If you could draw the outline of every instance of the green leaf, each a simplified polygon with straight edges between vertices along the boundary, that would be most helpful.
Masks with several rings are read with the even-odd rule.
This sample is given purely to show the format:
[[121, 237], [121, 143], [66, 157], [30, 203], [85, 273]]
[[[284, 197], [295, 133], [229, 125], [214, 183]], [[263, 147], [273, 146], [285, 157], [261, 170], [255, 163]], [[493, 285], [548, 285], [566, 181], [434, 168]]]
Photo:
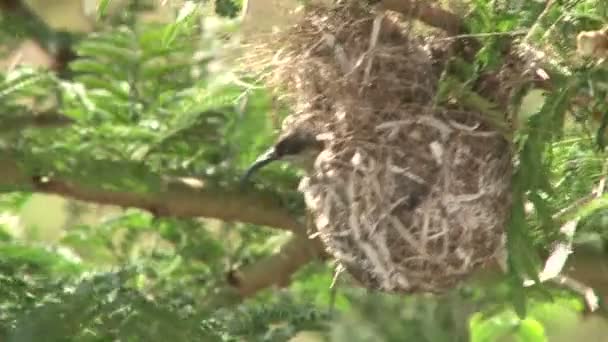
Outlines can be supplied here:
[[80, 75], [75, 78], [84, 84], [89, 88], [96, 89], [102, 89], [107, 91], [115, 97], [117, 103], [112, 104], [117, 105], [120, 100], [129, 101], [130, 99], [130, 94], [127, 87], [122, 86], [127, 84], [125, 83], [120, 83], [115, 81], [111, 82], [102, 77], [95, 75], [87, 74], [89, 75]]
[[18, 68], [7, 74], [0, 87], [0, 100], [9, 96], [14, 96], [14, 93], [21, 92], [31, 91], [34, 85], [47, 84], [53, 81], [53, 77], [47, 72], [23, 67], [25, 68]]
[[86, 59], [82, 58], [72, 62], [69, 66], [72, 71], [83, 73], [90, 73], [102, 75], [106, 75], [111, 72], [111, 76], [118, 76], [118, 72], [114, 72], [113, 68], [107, 64], [101, 62], [97, 60], [91, 59]]
[[49, 272], [75, 274], [82, 271], [82, 266], [78, 263], [68, 259], [59, 254], [44, 248], [13, 243], [0, 243], [0, 259], [13, 263], [33, 267], [41, 268], [45, 269]]
[[180, 10], [178, 14], [177, 18], [175, 22], [167, 26], [164, 33], [162, 40], [162, 46], [166, 47], [173, 43], [173, 42], [182, 29], [184, 29], [185, 25], [189, 25], [191, 21], [195, 14], [198, 7], [193, 1], [186, 1], [183, 6]]
[[76, 50], [77, 53], [82, 56], [90, 56], [99, 59], [105, 59], [106, 62], [116, 63], [118, 65], [122, 65], [126, 66], [135, 64], [138, 59], [138, 52], [131, 48], [118, 46], [115, 44], [92, 40], [86, 40], [77, 45]]
[[546, 334], [545, 336], [544, 328], [541, 323], [536, 320], [530, 318], [526, 318], [520, 322], [519, 326], [516, 333], [517, 340], [521, 342], [547, 342], [548, 340]]
[[98, 19], [100, 19], [106, 16], [107, 9], [109, 4], [110, 4], [110, 0], [100, 0], [97, 7], [97, 15]]
[[509, 312], [503, 312], [484, 320], [484, 316], [478, 313], [473, 315], [470, 321], [471, 342], [493, 342], [510, 335], [517, 326], [519, 320]]
[[514, 309], [517, 315], [520, 319], [525, 319], [527, 315], [527, 304], [525, 292], [523, 286], [523, 279], [518, 275], [514, 273], [509, 274], [510, 292], [510, 299]]

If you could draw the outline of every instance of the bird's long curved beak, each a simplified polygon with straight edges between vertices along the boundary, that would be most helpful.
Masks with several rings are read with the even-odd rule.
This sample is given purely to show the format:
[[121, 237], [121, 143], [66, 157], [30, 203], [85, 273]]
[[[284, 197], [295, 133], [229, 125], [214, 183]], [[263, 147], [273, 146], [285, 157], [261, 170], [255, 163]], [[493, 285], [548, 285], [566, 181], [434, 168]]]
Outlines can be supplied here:
[[273, 146], [265, 152], [256, 159], [250, 167], [249, 167], [241, 178], [241, 182], [242, 184], [248, 181], [253, 174], [258, 170], [270, 163], [279, 159]]

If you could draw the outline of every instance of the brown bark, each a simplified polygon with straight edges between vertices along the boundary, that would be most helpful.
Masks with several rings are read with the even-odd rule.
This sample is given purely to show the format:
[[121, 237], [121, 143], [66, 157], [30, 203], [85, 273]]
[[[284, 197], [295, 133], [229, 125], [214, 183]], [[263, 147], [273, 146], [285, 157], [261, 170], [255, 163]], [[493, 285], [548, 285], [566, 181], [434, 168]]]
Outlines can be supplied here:
[[284, 287], [289, 285], [291, 280], [291, 276], [302, 267], [315, 259], [322, 260], [327, 257], [322, 246], [321, 242], [317, 239], [312, 240], [302, 235], [294, 235], [277, 253], [250, 265], [246, 266], [241, 269], [230, 274], [229, 279], [229, 283], [236, 288], [242, 297], [247, 297], [252, 295], [261, 290], [271, 286]]
[[603, 303], [608, 303], [608, 256], [604, 253], [597, 252], [582, 248], [577, 248], [568, 259], [563, 270], [563, 275], [575, 280], [585, 286], [591, 288]]
[[282, 207], [277, 199], [268, 194], [258, 191], [244, 191], [229, 189], [221, 189], [206, 187], [204, 181], [184, 178], [174, 178], [166, 180], [162, 190], [158, 192], [142, 193], [109, 190], [81, 184], [65, 179], [41, 177], [37, 175], [30, 175], [14, 160], [7, 156], [7, 152], [0, 151], [0, 186], [18, 190], [52, 194], [87, 202], [143, 209], [159, 216], [178, 217], [205, 217], [218, 219], [226, 221], [237, 221], [244, 222], [298, 232], [303, 231], [299, 223]]
[[0, 0], [0, 10], [2, 14], [14, 18], [19, 18], [26, 24], [28, 37], [32, 39], [54, 59], [52, 69], [57, 72], [60, 76], [66, 74], [67, 65], [77, 57], [69, 41], [59, 41], [58, 44], [51, 42], [58, 34], [66, 34], [64, 33], [55, 31], [50, 27], [38, 16], [32, 11], [24, 1], [18, 0]]
[[[559, 281], [564, 278], [573, 280], [584, 287], [593, 290], [596, 296], [600, 298], [603, 303], [608, 303], [608, 257], [604, 252], [590, 250], [582, 246], [575, 246], [574, 250], [568, 259], [559, 277], [547, 281], [543, 283], [546, 286], [556, 286], [571, 290], [582, 296], [582, 292], [580, 288], [573, 288], [566, 282]], [[469, 281], [480, 286], [490, 286], [504, 279], [504, 273], [498, 263], [493, 263], [473, 274]]]
[[[256, 191], [245, 192], [228, 189], [212, 189], [205, 186], [204, 182], [191, 179], [176, 179], [168, 180], [163, 190], [155, 193], [136, 193], [107, 190], [84, 185], [65, 179], [48, 179], [27, 174], [15, 160], [0, 152], [0, 188], [4, 188], [60, 195], [69, 198], [102, 204], [139, 208], [150, 211], [157, 215], [179, 217], [206, 217], [229, 221], [237, 221], [273, 227], [294, 232], [294, 236], [277, 253], [230, 273], [228, 283], [239, 298], [246, 298], [268, 287], [277, 286], [281, 287], [289, 284], [291, 276], [303, 266], [315, 259], [322, 260], [328, 258], [319, 240], [311, 240], [306, 237], [304, 227], [274, 199], [266, 194]], [[563, 274], [576, 280], [594, 289], [602, 299], [608, 301], [608, 260], [604, 254], [577, 251], [569, 257]], [[486, 284], [501, 274], [500, 269], [495, 266], [479, 271], [475, 278], [480, 279]]]
[[17, 132], [30, 128], [53, 128], [72, 125], [71, 124], [75, 121], [68, 116], [52, 111], [46, 111], [48, 112], [36, 113], [38, 114], [31, 113], [10, 117], [5, 117], [0, 119], [0, 133], [12, 131]]
[[324, 251], [318, 239], [311, 240], [305, 236], [305, 229], [277, 200], [268, 194], [257, 191], [244, 191], [228, 189], [207, 188], [202, 180], [178, 178], [167, 180], [163, 190], [155, 193], [140, 193], [106, 190], [85, 185], [65, 179], [48, 178], [27, 174], [20, 165], [5, 152], [0, 151], [0, 188], [53, 194], [81, 201], [147, 210], [158, 216], [185, 217], [204, 217], [230, 221], [236, 221], [288, 230], [295, 234], [277, 253], [229, 274], [229, 283], [241, 299], [247, 297], [267, 287], [288, 285], [291, 275], [313, 259], [325, 257]]
[[438, 6], [432, 4], [428, 1], [414, 0], [382, 0], [378, 8], [398, 12], [406, 16], [415, 18], [430, 26], [442, 29], [451, 35], [457, 35], [466, 31], [462, 19], [456, 15]]

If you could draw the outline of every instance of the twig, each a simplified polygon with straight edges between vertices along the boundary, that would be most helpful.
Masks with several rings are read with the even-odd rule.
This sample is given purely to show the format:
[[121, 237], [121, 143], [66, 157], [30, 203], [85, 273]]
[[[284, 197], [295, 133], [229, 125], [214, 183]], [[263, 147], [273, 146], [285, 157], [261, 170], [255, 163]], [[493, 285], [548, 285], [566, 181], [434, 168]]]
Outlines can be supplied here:
[[[562, 270], [565, 265], [569, 255], [572, 253], [572, 244], [575, 231], [579, 220], [575, 219], [570, 221], [569, 221], [560, 228], [560, 232], [565, 236], [566, 241], [557, 244], [547, 259], [543, 270], [539, 273], [538, 277], [541, 283], [555, 278], [559, 276]], [[532, 280], [524, 280], [524, 286], [530, 286], [536, 283]]]
[[[295, 235], [277, 253], [234, 272], [226, 290], [231, 300], [237, 301], [254, 294], [260, 290], [274, 285], [285, 286], [289, 283], [291, 275], [315, 258], [320, 259], [327, 257], [319, 239], [311, 239], [306, 236], [305, 228], [275, 199], [259, 191], [242, 192], [237, 190], [207, 186], [202, 180], [191, 178], [167, 178], [159, 191], [141, 192], [130, 192], [126, 190], [110, 190], [73, 180], [53, 177], [44, 177], [28, 174], [15, 159], [11, 159], [11, 151], [0, 150], [0, 191], [27, 191], [51, 194], [88, 202], [147, 210], [157, 216], [174, 217], [203, 217], [219, 219], [225, 221], [240, 221], [262, 226], [268, 226], [291, 231]], [[145, 180], [150, 177], [140, 177]]]
[[23, 0], [0, 0], [0, 10], [6, 13], [6, 17], [12, 20], [17, 19], [22, 23], [27, 35], [33, 39], [50, 55], [54, 57], [53, 69], [62, 77], [67, 76], [67, 65], [77, 57], [72, 48], [70, 40], [71, 36], [67, 32], [55, 31], [49, 26], [34, 12], [33, 12]]
[[330, 287], [329, 312], [329, 317], [333, 317], [335, 310], [335, 304], [337, 293], [337, 286], [338, 280], [340, 276], [345, 269], [342, 264], [338, 263], [334, 271], [334, 275]]
[[[214, 218], [226, 221], [236, 221], [277, 228], [304, 234], [304, 229], [271, 193], [254, 190], [243, 192], [237, 189], [208, 186], [203, 180], [192, 178], [165, 178], [159, 191], [139, 192], [117, 189], [117, 190], [94, 186], [94, 181], [85, 183], [59, 177], [45, 177], [28, 173], [17, 160], [11, 157], [11, 150], [0, 150], [0, 191], [27, 191], [52, 194], [87, 202], [142, 209], [150, 212], [157, 216], [174, 217], [203, 217]], [[112, 162], [108, 160], [105, 168], [113, 168]], [[149, 179], [154, 176], [150, 174], [139, 179]]]
[[541, 24], [545, 18], [549, 14], [550, 10], [555, 2], [554, 0], [548, 0], [545, 6], [545, 7], [535, 22], [531, 27], [528, 33], [524, 38], [522, 43], [524, 44], [528, 44], [532, 37], [536, 34], [539, 29], [540, 31]]
[[550, 280], [555, 283], [566, 287], [577, 293], [583, 297], [588, 308], [590, 312], [596, 311], [599, 307], [599, 298], [595, 292], [592, 288], [576, 280], [566, 276], [560, 275]]
[[492, 32], [472, 34], [462, 34], [451, 36], [444, 38], [438, 38], [437, 41], [448, 41], [469, 38], [480, 38], [496, 36], [512, 36], [512, 37], [526, 34], [529, 30], [515, 30], [517, 31], [497, 32]]
[[577, 211], [581, 207], [589, 203], [595, 199], [595, 194], [593, 192], [577, 200], [569, 205], [565, 208], [561, 209], [558, 213], [554, 214], [552, 218], [556, 221], [560, 221], [564, 219], [563, 218], [568, 216]]
[[291, 275], [310, 262], [314, 259], [322, 260], [327, 258], [320, 240], [311, 240], [304, 236], [296, 234], [285, 244], [281, 248], [279, 252], [261, 260], [251, 265], [246, 266], [239, 270], [233, 273], [232, 285], [243, 298], [250, 296], [262, 289], [272, 286], [277, 286], [282, 287], [287, 286], [290, 282]]
[[[541, 283], [548, 281], [563, 285], [580, 294], [584, 298], [589, 310], [593, 313], [599, 306], [599, 299], [592, 288], [576, 280], [566, 276], [561, 275], [563, 269], [572, 251], [572, 247], [576, 230], [580, 217], [576, 217], [563, 224], [560, 228], [560, 233], [564, 234], [565, 240], [557, 244], [547, 259], [544, 268], [539, 274], [539, 279]], [[606, 178], [605, 176], [600, 179], [597, 187], [592, 190], [591, 194], [582, 198], [575, 202], [576, 205], [572, 205], [554, 215], [554, 219], [562, 217], [588, 203], [595, 198], [599, 198], [603, 195], [606, 184]], [[524, 281], [524, 286], [530, 286], [536, 283], [529, 279]], [[608, 167], [608, 163], [604, 164], [604, 175]]]
[[407, 16], [413, 17], [423, 22], [428, 25], [441, 29], [452, 35], [466, 33], [466, 29], [461, 18], [458, 16], [437, 6], [431, 4], [427, 1], [413, 0], [382, 0], [378, 6], [378, 9], [389, 10], [401, 13]]
[[377, 44], [380, 33], [381, 26], [384, 15], [379, 13], [374, 19], [372, 31], [370, 39], [370, 43], [367, 52], [368, 58], [366, 66], [364, 73], [363, 84], [366, 85], [369, 83], [369, 77], [370, 75], [374, 57], [373, 51]]
[[28, 128], [49, 128], [69, 126], [74, 123], [74, 120], [69, 117], [59, 113], [50, 111], [37, 114], [31, 113], [20, 115], [8, 116], [0, 117], [0, 133], [5, 132], [12, 132], [10, 131], [18, 132]]

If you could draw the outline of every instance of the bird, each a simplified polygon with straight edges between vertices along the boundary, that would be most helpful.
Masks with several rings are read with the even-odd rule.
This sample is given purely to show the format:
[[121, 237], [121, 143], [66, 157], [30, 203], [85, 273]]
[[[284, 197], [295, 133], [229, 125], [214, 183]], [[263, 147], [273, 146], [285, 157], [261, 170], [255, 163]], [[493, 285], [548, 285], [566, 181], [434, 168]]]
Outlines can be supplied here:
[[318, 136], [308, 129], [298, 128], [282, 134], [274, 145], [261, 154], [256, 159], [246, 170], [241, 178], [241, 184], [247, 183], [254, 174], [266, 165], [276, 161], [284, 161], [308, 173], [313, 172], [315, 159], [324, 150], [324, 142], [316, 137]]
[[[498, 134], [488, 134], [480, 127], [473, 132], [444, 125], [440, 115], [429, 117], [405, 113], [416, 119], [406, 126], [396, 126], [402, 133], [407, 129], [408, 134], [387, 134], [374, 129], [375, 135], [361, 127], [353, 138], [336, 123], [320, 121], [311, 116], [294, 116], [284, 123], [282, 132], [274, 145], [258, 156], [242, 176], [243, 183], [261, 168], [275, 161], [287, 162], [305, 171], [297, 190], [303, 194], [306, 207], [306, 233], [311, 238], [319, 238], [328, 254], [332, 256], [353, 282], [368, 289], [397, 293], [442, 293], [456, 286], [473, 272], [491, 261], [504, 244], [504, 231], [510, 203], [510, 155], [507, 141]], [[445, 137], [441, 135], [441, 129], [449, 130]]]

